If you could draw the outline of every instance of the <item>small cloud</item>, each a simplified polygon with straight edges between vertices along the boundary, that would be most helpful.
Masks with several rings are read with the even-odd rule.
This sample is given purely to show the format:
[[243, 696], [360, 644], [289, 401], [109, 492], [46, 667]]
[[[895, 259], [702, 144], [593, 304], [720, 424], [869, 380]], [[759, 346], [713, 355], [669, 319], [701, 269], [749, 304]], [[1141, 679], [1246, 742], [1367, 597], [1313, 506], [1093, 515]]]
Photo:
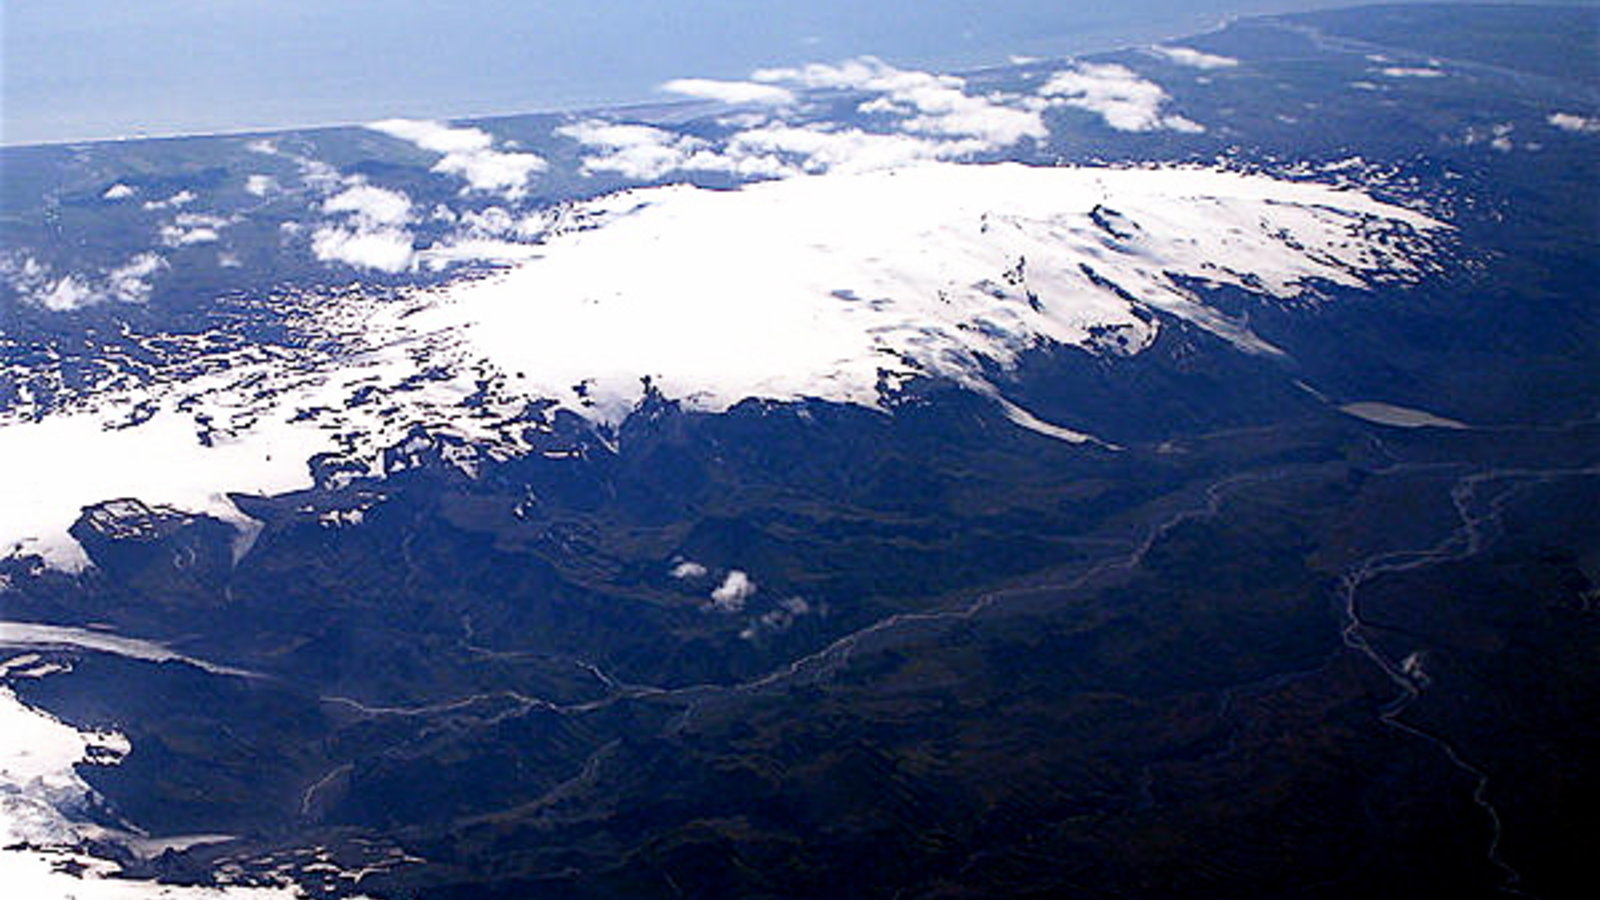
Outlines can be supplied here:
[[1558, 112], [1550, 115], [1547, 119], [1548, 124], [1563, 131], [1578, 134], [1600, 134], [1600, 117], [1589, 117], [1570, 113]]
[[539, 257], [539, 247], [534, 244], [484, 238], [464, 237], [456, 235], [439, 240], [424, 250], [416, 251], [412, 264], [434, 271], [442, 271], [456, 265], [475, 262], [514, 263]]
[[197, 199], [197, 195], [190, 190], [180, 190], [180, 191], [163, 200], [153, 201], [146, 201], [142, 207], [147, 210], [173, 209], [181, 207], [193, 202]]
[[522, 197], [532, 176], [548, 169], [547, 161], [535, 153], [498, 151], [493, 148], [494, 137], [478, 128], [454, 128], [435, 121], [392, 119], [369, 124], [371, 129], [414, 144], [422, 149], [444, 155], [431, 169], [438, 173], [458, 176], [466, 181], [469, 190], [504, 194], [509, 200]]
[[32, 303], [52, 311], [71, 311], [103, 302], [106, 298], [76, 275], [70, 274], [30, 294], [28, 298]]
[[762, 82], [787, 82], [813, 89], [852, 89], [876, 93], [881, 96], [860, 106], [863, 112], [899, 114], [906, 117], [899, 129], [909, 133], [976, 139], [997, 150], [1029, 138], [1044, 138], [1048, 133], [1038, 112], [1006, 94], [975, 96], [965, 92], [966, 80], [956, 76], [900, 69], [873, 57], [864, 57], [834, 65], [812, 64], [800, 68], [759, 70], [753, 77]]
[[362, 183], [356, 183], [324, 201], [322, 208], [327, 213], [345, 216], [342, 224], [321, 225], [312, 235], [311, 250], [319, 260], [392, 273], [410, 269], [415, 261], [414, 237], [405, 227], [413, 220], [411, 199], [405, 193]]
[[197, 244], [212, 243], [219, 241], [220, 235], [214, 228], [202, 228], [186, 229], [174, 226], [163, 226], [160, 231], [160, 236], [164, 245], [173, 248]]
[[1387, 67], [1380, 70], [1381, 74], [1393, 78], [1436, 78], [1443, 77], [1446, 73], [1439, 69], [1430, 67]]
[[758, 592], [757, 584], [742, 570], [731, 570], [722, 583], [710, 595], [710, 609], [725, 613], [736, 613], [743, 610], [747, 600]]
[[796, 126], [776, 124], [737, 133], [730, 139], [728, 152], [733, 155], [776, 160], [794, 159], [792, 170], [810, 172], [854, 172], [896, 167], [922, 162], [970, 156], [986, 149], [988, 145], [978, 140], [941, 140], [913, 135], [873, 133], [854, 128], [841, 128], [825, 125]]
[[151, 277], [168, 266], [166, 260], [158, 254], [147, 252], [132, 257], [125, 265], [110, 270], [107, 275], [107, 287], [112, 299], [128, 303], [144, 302], [152, 292]]
[[683, 136], [646, 125], [612, 123], [603, 120], [591, 119], [556, 128], [556, 134], [601, 152], [585, 158], [581, 168], [587, 173], [610, 171], [635, 180], [650, 181], [683, 168], [694, 154], [710, 146], [707, 142], [688, 136]]
[[134, 255], [126, 263], [104, 271], [99, 278], [78, 272], [56, 277], [49, 266], [29, 256], [7, 258], [0, 266], [0, 274], [7, 278], [25, 302], [52, 311], [72, 311], [107, 302], [142, 303], [148, 299], [153, 289], [151, 280], [156, 273], [167, 267], [167, 261], [158, 254], [148, 252]]
[[601, 152], [585, 158], [581, 168], [587, 173], [609, 171], [637, 181], [653, 181], [675, 171], [726, 172], [747, 177], [780, 176], [793, 173], [793, 168], [768, 155], [720, 151], [709, 142], [692, 136], [680, 135], [650, 126], [634, 124], [622, 124], [593, 119], [561, 127], [555, 132]]
[[748, 625], [740, 632], [740, 638], [747, 640], [754, 640], [766, 634], [781, 633], [788, 630], [796, 620], [810, 613], [813, 607], [802, 597], [790, 597], [780, 601], [776, 607], [749, 621]]
[[364, 184], [357, 184], [323, 201], [323, 211], [330, 213], [341, 213], [350, 215], [359, 226], [376, 229], [385, 226], [403, 226], [412, 220], [410, 198], [402, 192]]
[[1205, 70], [1212, 70], [1237, 67], [1240, 63], [1236, 58], [1206, 53], [1189, 47], [1156, 45], [1150, 48], [1150, 52], [1178, 65]]
[[252, 174], [247, 177], [244, 190], [254, 196], [264, 197], [268, 194], [277, 191], [279, 187], [277, 180], [271, 176], [262, 174]]
[[865, 56], [835, 64], [813, 63], [798, 67], [759, 69], [750, 76], [756, 81], [767, 83], [786, 82], [813, 89], [853, 89], [889, 92], [913, 82], [923, 84], [932, 82], [957, 87], [961, 84], [961, 79], [951, 76], [897, 69], [875, 57]]
[[1463, 139], [1464, 144], [1470, 146], [1480, 144], [1487, 144], [1490, 148], [1502, 153], [1510, 153], [1515, 147], [1511, 137], [1515, 127], [1510, 123], [1499, 123], [1486, 128], [1478, 127], [1472, 127], [1468, 129]]
[[684, 560], [675, 565], [670, 571], [671, 577], [679, 580], [704, 578], [708, 573], [707, 567], [694, 561]]
[[220, 229], [234, 224], [236, 220], [207, 214], [179, 213], [170, 224], [160, 227], [159, 234], [161, 240], [167, 247], [177, 247], [216, 242], [220, 240]]
[[137, 188], [121, 183], [115, 183], [102, 193], [102, 198], [109, 201], [116, 201], [131, 198], [137, 193]]
[[1116, 64], [1080, 64], [1069, 70], [1055, 74], [1039, 91], [1047, 97], [1058, 98], [1066, 105], [1096, 113], [1113, 129], [1131, 132], [1166, 130], [1188, 133], [1204, 132], [1204, 127], [1182, 116], [1165, 114], [1162, 109], [1170, 99], [1164, 89], [1124, 66]]
[[336, 226], [324, 226], [315, 231], [312, 238], [312, 251], [320, 261], [334, 262], [391, 273], [405, 271], [412, 266], [414, 254], [413, 239], [409, 232], [399, 229], [360, 230]]
[[736, 105], [750, 104], [780, 106], [791, 105], [797, 100], [792, 91], [775, 85], [744, 81], [727, 81], [697, 78], [684, 78], [669, 81], [661, 85], [661, 89], [669, 92]]

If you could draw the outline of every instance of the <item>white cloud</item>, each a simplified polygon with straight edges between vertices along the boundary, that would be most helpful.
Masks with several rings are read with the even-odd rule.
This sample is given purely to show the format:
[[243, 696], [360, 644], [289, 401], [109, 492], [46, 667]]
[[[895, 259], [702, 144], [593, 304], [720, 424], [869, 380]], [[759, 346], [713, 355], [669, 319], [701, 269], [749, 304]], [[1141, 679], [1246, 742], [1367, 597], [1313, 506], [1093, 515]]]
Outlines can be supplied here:
[[107, 274], [107, 290], [111, 298], [121, 302], [134, 303], [146, 301], [153, 289], [150, 280], [156, 273], [168, 267], [166, 260], [158, 254], [146, 252], [134, 256], [124, 265], [110, 270]]
[[812, 89], [851, 89], [876, 93], [881, 96], [860, 106], [862, 112], [896, 114], [906, 117], [897, 127], [907, 133], [977, 139], [989, 149], [997, 150], [1029, 138], [1042, 139], [1049, 134], [1038, 111], [1013, 96], [1002, 94], [975, 96], [965, 93], [966, 81], [955, 76], [899, 69], [870, 56], [834, 65], [812, 64], [798, 68], [761, 70], [753, 77], [762, 82], [787, 82]]
[[1170, 99], [1164, 89], [1122, 65], [1085, 63], [1054, 75], [1039, 91], [1047, 97], [1059, 98], [1067, 105], [1096, 113], [1113, 129], [1131, 132], [1169, 130], [1187, 133], [1204, 132], [1203, 126], [1181, 116], [1163, 113], [1163, 108]]
[[774, 124], [741, 132], [730, 138], [728, 152], [734, 156], [763, 159], [792, 158], [798, 169], [807, 172], [860, 172], [891, 168], [922, 162], [966, 157], [989, 149], [989, 144], [980, 140], [939, 140], [905, 134], [884, 134], [825, 125], [798, 126]]
[[680, 580], [704, 578], [708, 573], [708, 568], [702, 564], [687, 559], [676, 564], [670, 571], [671, 577]]
[[75, 275], [67, 275], [32, 293], [29, 297], [30, 301], [51, 311], [71, 311], [103, 302], [107, 298]]
[[564, 126], [556, 132], [598, 150], [583, 161], [585, 172], [609, 171], [640, 181], [654, 181], [675, 172], [725, 172], [745, 178], [770, 178], [831, 171], [863, 171], [927, 161], [962, 159], [1049, 136], [1040, 112], [1048, 105], [1036, 98], [1002, 94], [968, 95], [963, 78], [895, 68], [868, 56], [836, 64], [813, 64], [798, 68], [762, 70], [754, 74], [755, 83], [739, 82], [741, 90], [763, 88], [791, 93], [778, 82], [802, 89], [846, 89], [877, 95], [858, 104], [861, 112], [880, 118], [872, 131], [827, 122], [798, 125], [751, 114], [722, 124], [736, 130], [718, 141], [678, 134], [646, 125], [590, 120]]
[[797, 619], [810, 613], [812, 606], [802, 597], [789, 597], [780, 601], [778, 606], [751, 620], [745, 629], [740, 632], [740, 638], [747, 640], [754, 640], [764, 634], [786, 632]]
[[72, 311], [106, 302], [141, 303], [148, 299], [153, 289], [151, 278], [167, 266], [166, 260], [158, 254], [146, 252], [131, 257], [126, 263], [104, 271], [97, 277], [81, 273], [70, 273], [56, 278], [49, 266], [29, 256], [9, 257], [0, 263], [0, 274], [7, 278], [25, 302], [53, 311]]
[[348, 214], [358, 226], [373, 229], [384, 227], [396, 227], [408, 224], [412, 219], [410, 198], [402, 192], [364, 184], [357, 184], [326, 200], [323, 204], [324, 212]]
[[[360, 175], [345, 176], [326, 163], [303, 157], [292, 157], [299, 165], [308, 185], [325, 194], [320, 209], [333, 219], [311, 227], [288, 221], [279, 226], [288, 238], [309, 232], [310, 250], [321, 261], [392, 273], [423, 268], [438, 271], [460, 263], [483, 261], [502, 263], [526, 260], [538, 252], [533, 242], [543, 234], [547, 221], [538, 213], [516, 217], [500, 206], [459, 213], [440, 203], [431, 210], [418, 210], [405, 192], [370, 184]], [[449, 129], [429, 123], [398, 123], [395, 128], [427, 142], [428, 148], [459, 155], [490, 140], [487, 135], [474, 129]], [[456, 226], [425, 249], [416, 249], [416, 237], [410, 226], [420, 221]], [[275, 155], [288, 156], [273, 147]], [[516, 156], [491, 152], [491, 156]]]
[[470, 190], [502, 194], [512, 200], [524, 196], [531, 177], [548, 169], [547, 160], [533, 153], [500, 151], [493, 148], [494, 137], [478, 128], [453, 128], [437, 121], [392, 119], [371, 123], [368, 127], [443, 156], [433, 167], [434, 172], [462, 177]]
[[691, 157], [710, 146], [707, 142], [645, 125], [621, 124], [594, 119], [563, 126], [555, 130], [557, 134], [598, 150], [599, 154], [586, 157], [582, 165], [584, 172], [610, 171], [641, 182], [655, 180], [670, 172], [683, 170]]
[[1558, 112], [1548, 116], [1547, 121], [1551, 126], [1567, 132], [1579, 134], [1600, 134], [1600, 117], [1589, 117], [1570, 113]]
[[1240, 62], [1235, 58], [1207, 53], [1192, 48], [1177, 46], [1158, 45], [1150, 48], [1150, 52], [1176, 64], [1206, 70], [1211, 70], [1236, 67]]
[[[340, 174], [336, 168], [320, 160], [282, 150], [274, 141], [262, 139], [249, 142], [244, 146], [251, 152], [263, 155], [284, 158], [290, 160], [299, 168], [302, 179], [307, 186], [322, 192], [330, 192], [348, 184], [361, 183], [361, 179], [357, 177], [346, 178]], [[252, 191], [251, 184], [255, 178], [270, 177], [253, 175], [247, 180], [246, 189]]]
[[317, 258], [325, 262], [336, 262], [390, 273], [404, 271], [411, 268], [414, 259], [413, 236], [403, 229], [386, 228], [363, 230], [330, 225], [317, 228], [312, 237], [312, 251]]
[[247, 177], [244, 190], [253, 195], [259, 197], [264, 197], [268, 194], [279, 189], [278, 181], [272, 176], [261, 174], [252, 174]]
[[1467, 145], [1487, 144], [1490, 148], [1502, 153], [1508, 153], [1516, 148], [1511, 136], [1514, 131], [1514, 125], [1510, 123], [1499, 123], [1486, 128], [1480, 127], [1469, 127], [1462, 141]]
[[156, 210], [182, 207], [196, 200], [197, 196], [194, 192], [184, 189], [163, 200], [144, 202], [143, 207], [148, 210]]
[[796, 99], [792, 91], [774, 85], [743, 81], [727, 81], [697, 78], [683, 78], [669, 81], [661, 85], [661, 89], [670, 92], [737, 105], [751, 104], [780, 106], [793, 104]]
[[742, 570], [731, 570], [722, 582], [710, 595], [712, 609], [719, 612], [734, 613], [742, 611], [748, 599], [758, 591], [756, 583]]
[[480, 210], [468, 210], [457, 215], [447, 209], [437, 208], [431, 216], [436, 219], [458, 224], [466, 236], [477, 237], [511, 237], [522, 240], [534, 240], [543, 234], [548, 224], [548, 214], [535, 213], [519, 216], [498, 205]]
[[582, 168], [587, 173], [610, 171], [638, 181], [653, 181], [673, 172], [697, 171], [730, 173], [746, 177], [770, 177], [794, 174], [794, 168], [771, 156], [757, 153], [719, 151], [711, 142], [691, 136], [682, 135], [645, 125], [616, 123], [594, 119], [562, 126], [555, 132], [601, 152], [585, 158]]
[[220, 240], [220, 233], [213, 228], [205, 227], [187, 229], [170, 225], [160, 228], [160, 236], [164, 245], [172, 248], [197, 244], [214, 243]]
[[1383, 75], [1393, 78], [1437, 78], [1442, 77], [1446, 74], [1440, 69], [1428, 67], [1387, 67], [1380, 70]]
[[433, 271], [441, 271], [457, 264], [476, 262], [511, 263], [537, 258], [539, 251], [538, 246], [534, 244], [487, 238], [454, 235], [441, 240], [424, 250], [416, 251], [412, 264]]
[[847, 89], [868, 90], [888, 93], [913, 85], [938, 83], [951, 87], [960, 87], [963, 81], [956, 76], [932, 74], [895, 68], [874, 57], [867, 56], [845, 61], [837, 64], [813, 63], [799, 67], [761, 69], [752, 74], [752, 78], [760, 83], [786, 82], [813, 89]]
[[102, 194], [102, 198], [107, 200], [114, 201], [126, 199], [134, 196], [137, 192], [137, 188], [121, 183], [116, 183], [111, 186]]
[[322, 207], [326, 213], [345, 216], [342, 224], [324, 224], [312, 234], [311, 250], [319, 260], [388, 272], [399, 272], [412, 268], [415, 259], [413, 234], [404, 227], [413, 220], [411, 200], [405, 193], [362, 183], [356, 183], [323, 202]]
[[168, 247], [177, 247], [216, 242], [220, 240], [220, 230], [236, 222], [238, 220], [213, 215], [192, 213], [179, 213], [170, 224], [162, 225], [159, 231], [160, 240]]

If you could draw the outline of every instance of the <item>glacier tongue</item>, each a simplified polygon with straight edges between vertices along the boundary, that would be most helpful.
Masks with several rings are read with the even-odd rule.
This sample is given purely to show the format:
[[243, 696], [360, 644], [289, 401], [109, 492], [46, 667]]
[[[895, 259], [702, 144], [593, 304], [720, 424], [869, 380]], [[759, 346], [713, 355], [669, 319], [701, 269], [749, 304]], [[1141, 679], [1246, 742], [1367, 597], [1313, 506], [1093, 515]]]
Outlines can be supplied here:
[[1030, 347], [1054, 343], [1112, 355], [1137, 354], [1155, 339], [1160, 311], [1212, 331], [1250, 353], [1278, 352], [1184, 286], [1193, 282], [1236, 286], [1265, 296], [1293, 297], [1317, 280], [1349, 286], [1421, 277], [1441, 222], [1353, 190], [1194, 166], [1112, 168], [934, 163], [865, 173], [804, 176], [721, 191], [680, 185], [627, 191], [579, 204], [567, 218], [585, 226], [549, 234], [537, 257], [501, 274], [384, 300], [357, 290], [280, 298], [277, 314], [304, 339], [281, 345], [209, 345], [204, 336], [150, 335], [151, 352], [188, 354], [152, 374], [0, 414], [0, 509], [0, 553], [37, 554], [54, 567], [77, 570], [89, 561], [68, 531], [84, 506], [123, 497], [213, 516], [251, 533], [229, 493], [282, 493], [312, 485], [309, 459], [327, 453], [344, 473], [384, 475], [385, 450], [429, 433], [453, 436], [448, 460], [473, 478], [483, 458], [528, 452], [529, 402], [549, 399], [603, 426], [620, 423], [650, 387], [701, 411], [721, 411], [745, 398], [826, 400], [876, 407], [882, 386], [919, 374], [949, 379], [997, 400], [1012, 422], [1064, 440], [1088, 440], [1010, 405], [987, 373], [1010, 366]]

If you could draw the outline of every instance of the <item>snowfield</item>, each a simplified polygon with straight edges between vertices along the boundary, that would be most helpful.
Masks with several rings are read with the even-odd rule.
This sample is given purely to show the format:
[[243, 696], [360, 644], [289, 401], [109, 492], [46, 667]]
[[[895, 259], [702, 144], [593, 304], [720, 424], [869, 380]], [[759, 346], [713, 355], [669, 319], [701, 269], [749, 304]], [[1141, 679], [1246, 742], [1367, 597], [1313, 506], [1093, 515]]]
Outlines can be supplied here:
[[[309, 458], [326, 452], [381, 476], [384, 453], [423, 429], [472, 442], [457, 464], [470, 471], [477, 453], [503, 456], [526, 451], [530, 401], [548, 398], [604, 427], [621, 423], [650, 386], [694, 409], [717, 413], [748, 397], [790, 401], [808, 398], [877, 407], [888, 387], [913, 374], [948, 379], [994, 400], [1014, 423], [1063, 440], [1091, 439], [1034, 417], [1005, 398], [1002, 372], [1030, 348], [1057, 345], [1104, 355], [1135, 355], [1155, 340], [1163, 314], [1213, 332], [1250, 354], [1280, 352], [1189, 287], [1226, 284], [1273, 299], [1316, 294], [1319, 283], [1353, 287], [1417, 279], [1430, 269], [1440, 221], [1347, 188], [1195, 166], [1124, 168], [928, 163], [867, 172], [805, 175], [721, 191], [678, 185], [631, 190], [589, 201], [550, 221], [583, 222], [583, 228], [551, 228], [533, 257], [500, 274], [384, 301], [356, 291], [286, 300], [285, 314], [308, 339], [291, 346], [193, 349], [182, 367], [42, 408], [20, 403], [0, 418], [1, 552], [39, 554], [50, 566], [79, 570], [88, 559], [67, 532], [85, 505], [123, 497], [217, 517], [251, 533], [227, 493], [277, 493], [310, 486]], [[162, 348], [183, 344], [182, 336], [164, 336]]]

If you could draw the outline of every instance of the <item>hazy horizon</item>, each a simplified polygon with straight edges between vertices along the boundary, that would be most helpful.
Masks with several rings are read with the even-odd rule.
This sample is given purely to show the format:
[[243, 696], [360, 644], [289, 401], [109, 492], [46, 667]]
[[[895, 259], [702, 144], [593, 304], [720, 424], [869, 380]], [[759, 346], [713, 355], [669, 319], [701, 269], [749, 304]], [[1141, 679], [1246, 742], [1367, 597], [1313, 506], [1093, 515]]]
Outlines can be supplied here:
[[8, 0], [0, 26], [3, 55], [0, 143], [11, 145], [308, 127], [394, 117], [463, 118], [663, 100], [655, 86], [681, 76], [737, 78], [758, 67], [876, 55], [899, 65], [949, 70], [1003, 63], [1012, 55], [1061, 56], [1180, 36], [1214, 28], [1229, 17], [1356, 5], [1322, 0], [1136, 0], [1109, 9], [1100, 4], [1066, 3], [1043, 7], [1029, 0], [886, 0], [863, 9], [842, 0], [706, 0], [669, 7], [640, 0], [621, 0], [601, 8], [565, 0], [537, 3], [485, 0], [467, 6], [435, 0], [350, 0], [334, 4], [304, 0], [151, 0], [112, 8], [89, 0]]

